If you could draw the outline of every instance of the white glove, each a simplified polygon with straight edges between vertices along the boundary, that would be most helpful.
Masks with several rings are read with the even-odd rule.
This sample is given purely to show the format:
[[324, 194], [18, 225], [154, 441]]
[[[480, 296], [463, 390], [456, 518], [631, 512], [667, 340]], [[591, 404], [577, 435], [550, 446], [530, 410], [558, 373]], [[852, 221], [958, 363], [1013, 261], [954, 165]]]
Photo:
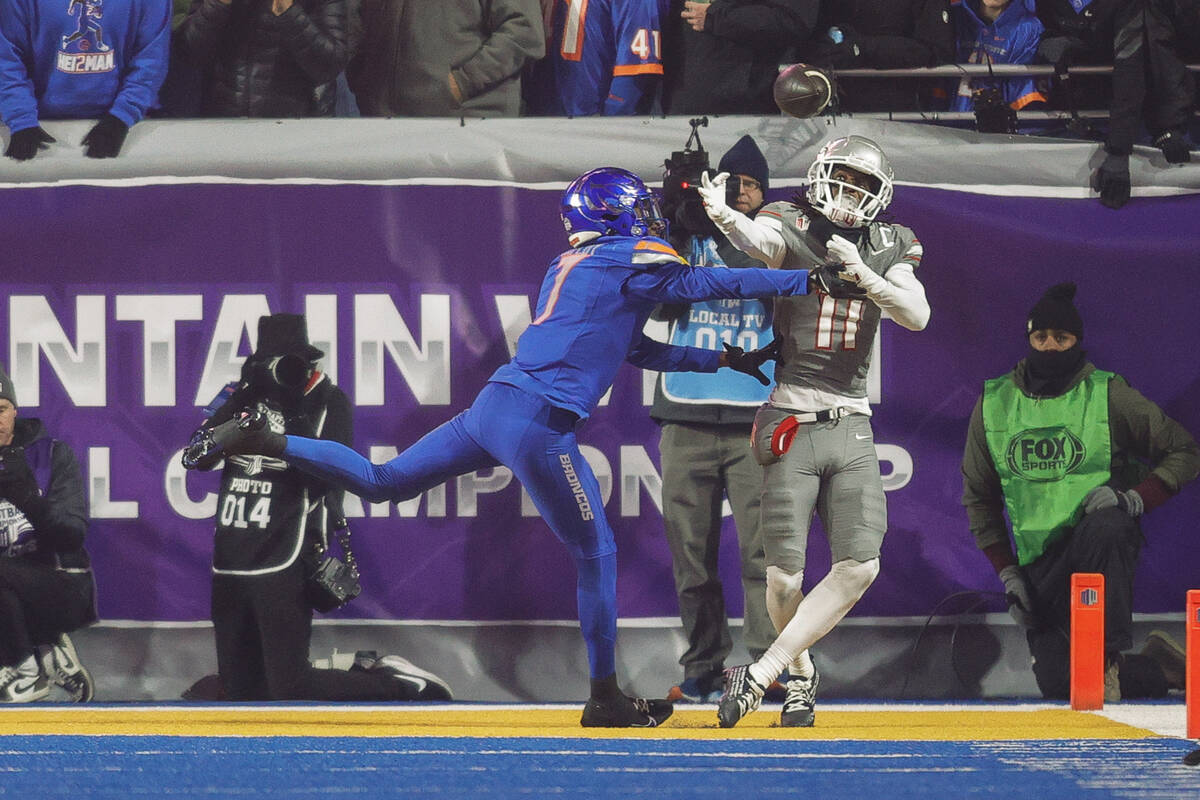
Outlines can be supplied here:
[[863, 261], [855, 244], [838, 235], [834, 235], [826, 244], [828, 253], [825, 263], [842, 265], [842, 271], [838, 274], [842, 279], [856, 283], [860, 283], [861, 279], [869, 269]]
[[1028, 584], [1017, 566], [1009, 565], [1000, 570], [999, 576], [1004, 585], [1010, 614], [1021, 627], [1031, 629], [1036, 627], [1036, 618], [1033, 612], [1033, 603]]
[[876, 294], [886, 286], [886, 280], [868, 267], [864, 262], [855, 244], [839, 235], [833, 235], [826, 244], [827, 252], [826, 262], [833, 265], [840, 265], [839, 277], [860, 287], [870, 295]]
[[1117, 491], [1106, 485], [1102, 485], [1091, 490], [1085, 498], [1083, 504], [1084, 514], [1091, 514], [1110, 507], [1116, 507], [1130, 516], [1135, 518], [1141, 516], [1144, 510], [1143, 500], [1136, 490]]
[[726, 199], [726, 183], [729, 176], [729, 172], [722, 172], [710, 179], [706, 171], [701, 175], [701, 183], [697, 189], [708, 217], [725, 233], [734, 226], [736, 211], [728, 206]]

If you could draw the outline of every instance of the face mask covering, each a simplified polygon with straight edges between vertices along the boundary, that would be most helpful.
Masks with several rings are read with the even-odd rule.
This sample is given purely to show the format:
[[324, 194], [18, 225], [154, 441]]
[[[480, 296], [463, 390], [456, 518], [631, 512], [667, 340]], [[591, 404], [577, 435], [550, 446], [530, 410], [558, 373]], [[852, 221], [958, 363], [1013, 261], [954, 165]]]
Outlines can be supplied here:
[[1044, 396], [1056, 396], [1062, 393], [1082, 366], [1086, 356], [1086, 352], [1076, 346], [1063, 351], [1039, 351], [1031, 348], [1026, 360], [1026, 369], [1027, 387], [1033, 395]]

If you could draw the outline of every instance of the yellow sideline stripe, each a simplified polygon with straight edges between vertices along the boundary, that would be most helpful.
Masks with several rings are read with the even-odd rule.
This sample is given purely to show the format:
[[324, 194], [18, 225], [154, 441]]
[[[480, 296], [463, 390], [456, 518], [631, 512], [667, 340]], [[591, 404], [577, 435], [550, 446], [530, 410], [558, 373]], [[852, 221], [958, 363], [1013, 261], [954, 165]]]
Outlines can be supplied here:
[[76, 708], [70, 709], [9, 708], [0, 712], [0, 736], [51, 735], [399, 737], [404, 736], [453, 737], [512, 737], [843, 740], [929, 740], [950, 741], [1048, 739], [1135, 739], [1156, 737], [1156, 733], [1092, 714], [1064, 709], [1010, 710], [937, 710], [819, 711], [818, 727], [806, 729], [778, 728], [778, 713], [765, 709], [748, 716], [733, 729], [719, 729], [714, 708], [680, 710], [658, 729], [586, 729], [579, 726], [580, 708], [546, 708], [464, 709], [431, 707], [342, 710], [329, 706], [277, 709], [260, 707], [140, 708]]

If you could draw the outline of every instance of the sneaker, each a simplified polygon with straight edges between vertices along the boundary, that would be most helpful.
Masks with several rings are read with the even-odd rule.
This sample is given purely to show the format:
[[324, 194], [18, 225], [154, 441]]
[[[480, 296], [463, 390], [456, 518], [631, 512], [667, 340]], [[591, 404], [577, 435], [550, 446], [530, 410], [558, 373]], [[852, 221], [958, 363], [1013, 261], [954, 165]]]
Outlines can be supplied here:
[[1183, 647], [1163, 630], [1156, 630], [1149, 633], [1145, 644], [1139, 654], [1147, 657], [1156, 663], [1162, 671], [1169, 688], [1178, 690], [1185, 691], [1186, 671], [1186, 653]]
[[31, 675], [20, 672], [14, 666], [0, 667], [0, 703], [24, 703], [36, 701], [42, 699], [50, 693], [50, 684], [45, 674], [40, 670], [35, 674]]
[[1104, 675], [1104, 695], [1103, 699], [1105, 703], [1116, 702], [1121, 702], [1122, 696], [1119, 675], [1119, 659], [1115, 658], [1107, 662]]
[[765, 688], [750, 675], [748, 665], [742, 665], [725, 670], [724, 675], [724, 692], [719, 700], [718, 713], [719, 726], [723, 728], [731, 728], [742, 718], [760, 706]]
[[589, 699], [582, 713], [580, 724], [584, 727], [631, 728], [635, 727], [644, 728], [658, 727], [673, 714], [673, 705], [669, 701], [632, 698], [622, 694], [612, 700]]
[[683, 682], [671, 688], [668, 693], [666, 698], [668, 702], [689, 704], [698, 703], [718, 703], [722, 690], [714, 688], [705, 689], [699, 678], [686, 678]]
[[74, 702], [87, 702], [93, 700], [95, 687], [92, 677], [79, 659], [73, 644], [67, 634], [63, 633], [49, 649], [49, 657], [43, 661], [44, 669], [54, 684], [62, 688], [72, 696]]
[[781, 714], [780, 723], [781, 727], [812, 727], [815, 719], [815, 704], [816, 692], [819, 682], [819, 674], [815, 669], [811, 678], [804, 678], [796, 676], [790, 676], [786, 687], [786, 696]]
[[432, 673], [417, 667], [407, 660], [397, 655], [386, 655], [373, 662], [370, 668], [372, 672], [379, 671], [389, 673], [395, 678], [415, 686], [418, 700], [437, 700], [448, 701], [453, 699], [451, 690], [447, 682]]

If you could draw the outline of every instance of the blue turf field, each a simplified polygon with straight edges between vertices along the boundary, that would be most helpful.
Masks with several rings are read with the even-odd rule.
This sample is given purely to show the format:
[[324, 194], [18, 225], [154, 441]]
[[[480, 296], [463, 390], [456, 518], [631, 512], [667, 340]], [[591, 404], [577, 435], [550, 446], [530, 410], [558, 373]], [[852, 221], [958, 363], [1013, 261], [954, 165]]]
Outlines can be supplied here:
[[1185, 767], [1180, 759], [1196, 745], [1182, 739], [993, 741], [989, 742], [835, 741], [501, 738], [373, 738], [285, 737], [44, 736], [7, 736], [0, 743], [0, 797], [39, 798], [309, 797], [562, 798], [742, 798], [799, 797], [826, 800], [1001, 798], [1008, 800], [1135, 798], [1140, 800], [1200, 798], [1200, 767]]

